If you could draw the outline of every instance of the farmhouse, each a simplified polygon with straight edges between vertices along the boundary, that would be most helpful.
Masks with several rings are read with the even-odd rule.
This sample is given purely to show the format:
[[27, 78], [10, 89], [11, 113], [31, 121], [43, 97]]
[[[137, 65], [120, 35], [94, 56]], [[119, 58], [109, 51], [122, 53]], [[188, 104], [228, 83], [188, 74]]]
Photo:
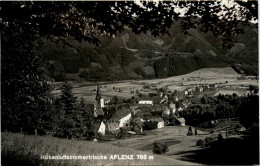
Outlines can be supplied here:
[[151, 100], [141, 100], [137, 103], [139, 104], [148, 105], [153, 105], [153, 101]]
[[185, 126], [185, 119], [183, 118], [177, 118], [176, 120], [176, 124], [180, 125], [181, 126]]
[[141, 105], [153, 105], [153, 102], [151, 98], [149, 97], [143, 97], [140, 99], [139, 100], [138, 104]]
[[97, 133], [102, 133], [100, 134], [105, 135], [106, 127], [103, 121], [99, 122], [96, 122], [94, 126], [94, 131]]
[[159, 117], [149, 120], [154, 123], [155, 124], [156, 124], [157, 129], [165, 127], [164, 126], [164, 120], [160, 117]]
[[130, 110], [126, 108], [122, 108], [122, 109], [116, 111], [109, 120], [111, 123], [111, 121], [114, 122], [119, 122], [119, 127], [123, 127], [130, 121], [131, 117], [131, 112]]
[[160, 104], [154, 104], [150, 109], [152, 114], [155, 115], [161, 116], [162, 114], [162, 112], [164, 108], [162, 107], [166, 107], [164, 105]]

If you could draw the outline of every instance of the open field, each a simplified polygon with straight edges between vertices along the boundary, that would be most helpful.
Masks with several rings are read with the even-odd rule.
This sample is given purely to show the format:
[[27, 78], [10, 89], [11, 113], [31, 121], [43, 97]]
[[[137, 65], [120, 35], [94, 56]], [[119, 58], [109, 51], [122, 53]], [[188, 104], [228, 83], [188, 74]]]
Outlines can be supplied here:
[[[123, 146], [128, 147], [132, 149], [141, 150], [152, 153], [153, 149], [153, 142], [157, 140], [161, 140], [165, 142], [166, 142], [169, 147], [169, 151], [165, 154], [163, 154], [167, 156], [171, 155], [171, 157], [175, 158], [176, 159], [181, 159], [181, 156], [176, 155], [172, 155], [184, 151], [201, 149], [200, 148], [196, 146], [196, 141], [200, 139], [204, 139], [205, 135], [209, 134], [209, 132], [200, 130], [196, 130], [198, 131], [198, 135], [196, 136], [188, 136], [186, 135], [188, 131], [188, 126], [169, 126], [159, 129], [153, 130], [154, 132], [148, 135], [132, 138], [121, 140], [117, 140], [109, 142], [116, 145], [119, 144]], [[193, 130], [194, 132], [194, 127]]]
[[[176, 160], [170, 157], [165, 156], [161, 156], [152, 154], [152, 153], [134, 150], [130, 148], [115, 146], [110, 144], [93, 142], [84, 141], [70, 140], [55, 138], [47, 136], [32, 136], [20, 134], [8, 133], [1, 133], [2, 137], [1, 148], [1, 155], [2, 165], [25, 165], [30, 166], [35, 165], [50, 165], [54, 166], [59, 165], [68, 165], [66, 166], [75, 165], [79, 166], [88, 165], [194, 165], [194, 163]], [[85, 160], [84, 159], [64, 160], [40, 159], [41, 155], [49, 155], [53, 156], [58, 155], [62, 156], [65, 155], [79, 155], [86, 156], [90, 155], [103, 156], [107, 156], [109, 159], [99, 159], [93, 160], [89, 159]], [[110, 155], [134, 155], [133, 160], [129, 159], [125, 160], [115, 159], [110, 159]], [[154, 159], [137, 159], [136, 155], [143, 155], [152, 156]]]
[[[246, 94], [249, 85], [253, 85], [258, 86], [258, 82], [255, 80], [237, 80], [237, 77], [242, 76], [237, 73], [230, 67], [226, 68], [206, 68], [195, 71], [185, 75], [176, 76], [163, 79], [141, 80], [127, 80], [115, 83], [107, 82], [100, 82], [101, 86], [102, 96], [105, 98], [112, 98], [113, 96], [117, 96], [120, 98], [129, 98], [136, 94], [131, 92], [131, 88], [134, 92], [138, 89], [140, 93], [147, 94], [156, 90], [152, 90], [144, 91], [143, 88], [144, 85], [152, 85], [152, 88], [157, 88], [168, 87], [168, 89], [182, 91], [186, 89], [195, 87], [200, 84], [207, 84], [216, 83], [220, 85], [217, 90], [223, 93], [230, 90], [236, 92], [240, 95]], [[96, 92], [93, 90], [96, 89], [97, 84], [89, 83], [90, 84], [84, 83], [73, 83], [74, 90], [74, 94], [80, 98], [82, 97], [88, 102], [93, 102], [95, 98]], [[56, 96], [60, 94], [60, 90], [54, 90], [52, 93]], [[120, 88], [120, 92], [113, 90], [113, 87]], [[224, 89], [226, 91], [220, 91]], [[226, 93], [231, 93], [230, 91]]]
[[[157, 140], [163, 141], [168, 145], [169, 151], [164, 154], [161, 154], [161, 156], [169, 157], [177, 160], [186, 161], [190, 161], [195, 162], [201, 164], [206, 164], [208, 163], [218, 165], [222, 162], [232, 164], [241, 162], [242, 164], [244, 159], [239, 160], [235, 160], [236, 156], [232, 157], [224, 156], [218, 157], [219, 153], [226, 153], [221, 150], [227, 149], [225, 150], [231, 153], [227, 155], [236, 154], [240, 156], [246, 155], [245, 163], [250, 163], [250, 155], [255, 153], [249, 153], [245, 151], [239, 149], [239, 147], [243, 147], [245, 149], [251, 149], [244, 145], [248, 145], [247, 144], [251, 146], [250, 141], [245, 141], [241, 135], [235, 133], [226, 135], [226, 131], [233, 131], [240, 122], [236, 120], [227, 120], [222, 123], [220, 123], [213, 128], [209, 129], [201, 129], [197, 128], [198, 135], [187, 136], [188, 126], [167, 126], [163, 128], [154, 130], [153, 129], [149, 135], [135, 137], [122, 140], [116, 140], [107, 143], [109, 143], [126, 147], [137, 150], [143, 150], [141, 151], [152, 153], [153, 149], [153, 142]], [[207, 137], [211, 137], [216, 139], [220, 133], [228, 143], [231, 140], [236, 140], [233, 142], [231, 141], [228, 146], [223, 144], [220, 150], [214, 151], [214, 147], [212, 148], [203, 148], [199, 146], [196, 146], [196, 142], [200, 139], [203, 140]], [[211, 152], [208, 154], [203, 154], [207, 151]], [[210, 161], [207, 157], [211, 158]], [[194, 134], [194, 127], [193, 129], [192, 129]], [[189, 159], [193, 158], [193, 160]]]

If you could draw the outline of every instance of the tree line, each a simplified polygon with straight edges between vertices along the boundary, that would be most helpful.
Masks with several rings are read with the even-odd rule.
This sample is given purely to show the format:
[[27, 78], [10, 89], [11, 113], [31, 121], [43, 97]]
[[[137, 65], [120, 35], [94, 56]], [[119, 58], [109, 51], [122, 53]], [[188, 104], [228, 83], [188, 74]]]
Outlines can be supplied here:
[[246, 96], [239, 96], [235, 94], [231, 95], [225, 95], [219, 94], [218, 96], [214, 97], [202, 97], [200, 103], [194, 104], [190, 106], [186, 109], [184, 111], [178, 112], [180, 116], [184, 117], [186, 121], [187, 124], [197, 126], [205, 122], [210, 122], [208, 121], [214, 120], [232, 118], [236, 118], [240, 119], [241, 124], [245, 126], [245, 127], [249, 127], [253, 125], [252, 124], [257, 122], [258, 115], [259, 115], [258, 111], [259, 105], [259, 96], [254, 94], [250, 94]]
[[96, 120], [93, 114], [93, 106], [86, 104], [83, 98], [79, 100], [73, 95], [72, 90], [72, 85], [65, 81], [61, 88], [61, 95], [55, 99], [52, 95], [48, 101], [35, 104], [32, 103], [36, 101], [29, 102], [27, 106], [19, 105], [21, 107], [12, 108], [14, 107], [5, 108], [2, 114], [2, 131], [15, 132], [20, 132], [28, 134], [50, 135], [63, 138], [76, 138], [92, 140], [95, 137], [94, 124]]

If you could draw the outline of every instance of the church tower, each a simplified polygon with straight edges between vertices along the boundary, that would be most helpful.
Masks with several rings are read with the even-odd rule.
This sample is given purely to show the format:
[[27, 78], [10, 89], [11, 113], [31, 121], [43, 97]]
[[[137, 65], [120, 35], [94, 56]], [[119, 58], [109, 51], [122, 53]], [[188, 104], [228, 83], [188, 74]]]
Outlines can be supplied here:
[[103, 109], [104, 107], [104, 100], [101, 95], [101, 92], [99, 84], [97, 87], [97, 91], [95, 100], [94, 105], [94, 116], [96, 117], [105, 115], [104, 114], [102, 107]]
[[97, 87], [96, 99], [95, 97], [96, 102], [100, 102], [101, 98], [101, 92], [99, 84]]

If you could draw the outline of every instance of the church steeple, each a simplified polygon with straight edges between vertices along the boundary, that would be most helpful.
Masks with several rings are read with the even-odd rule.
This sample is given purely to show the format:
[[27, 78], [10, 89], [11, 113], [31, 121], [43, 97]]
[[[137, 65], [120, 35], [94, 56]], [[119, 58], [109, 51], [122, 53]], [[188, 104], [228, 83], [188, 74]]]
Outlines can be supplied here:
[[100, 102], [101, 98], [101, 91], [99, 85], [97, 87], [97, 91], [95, 100], [98, 102]]

